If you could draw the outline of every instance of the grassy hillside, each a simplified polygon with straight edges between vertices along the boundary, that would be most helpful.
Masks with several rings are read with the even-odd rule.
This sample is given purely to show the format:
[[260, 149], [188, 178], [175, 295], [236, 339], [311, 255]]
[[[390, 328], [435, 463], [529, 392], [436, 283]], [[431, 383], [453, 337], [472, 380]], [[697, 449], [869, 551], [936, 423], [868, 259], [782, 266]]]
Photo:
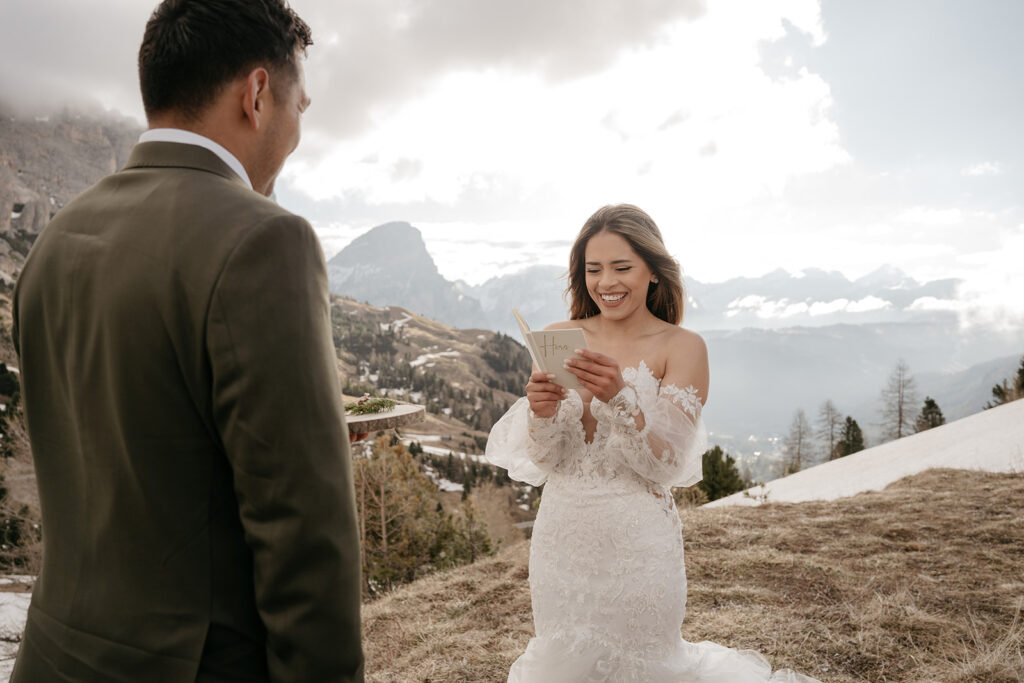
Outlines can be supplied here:
[[[932, 470], [900, 481], [883, 490], [833, 502], [767, 505], [759, 508], [689, 509], [682, 511], [689, 582], [688, 612], [682, 636], [691, 641], [707, 640], [763, 652], [776, 668], [787, 666], [826, 681], [1024, 681], [1024, 474], [994, 474], [953, 470]], [[532, 635], [527, 569], [528, 545], [522, 542], [485, 561], [415, 582], [364, 608], [368, 681], [503, 681], [508, 668]]]

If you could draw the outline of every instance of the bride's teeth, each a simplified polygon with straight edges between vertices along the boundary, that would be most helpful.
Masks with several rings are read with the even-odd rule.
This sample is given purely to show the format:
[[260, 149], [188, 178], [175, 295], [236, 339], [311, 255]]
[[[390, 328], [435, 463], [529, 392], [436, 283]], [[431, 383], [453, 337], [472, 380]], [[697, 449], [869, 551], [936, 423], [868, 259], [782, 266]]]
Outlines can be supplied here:
[[626, 295], [622, 294], [617, 296], [601, 295], [602, 299], [608, 302], [615, 302], [620, 300]]

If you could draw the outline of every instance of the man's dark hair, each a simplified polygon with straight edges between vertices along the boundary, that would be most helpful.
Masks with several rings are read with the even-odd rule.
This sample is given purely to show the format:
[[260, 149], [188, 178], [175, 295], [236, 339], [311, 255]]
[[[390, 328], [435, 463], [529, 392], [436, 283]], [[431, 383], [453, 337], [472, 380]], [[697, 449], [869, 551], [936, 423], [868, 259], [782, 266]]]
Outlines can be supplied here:
[[296, 72], [298, 55], [312, 44], [310, 28], [283, 0], [164, 0], [154, 11], [147, 24], [139, 54], [139, 78], [144, 108], [147, 116], [173, 110], [194, 120], [212, 103], [224, 85], [259, 65]]

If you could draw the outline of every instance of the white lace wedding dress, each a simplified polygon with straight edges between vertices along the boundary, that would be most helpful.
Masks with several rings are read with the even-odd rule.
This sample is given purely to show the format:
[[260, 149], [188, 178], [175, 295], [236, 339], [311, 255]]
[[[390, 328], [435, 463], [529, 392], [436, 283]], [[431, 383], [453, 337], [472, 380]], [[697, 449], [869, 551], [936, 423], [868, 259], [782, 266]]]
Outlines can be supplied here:
[[755, 651], [730, 649], [710, 642], [688, 643], [679, 634], [685, 611], [686, 589], [681, 523], [669, 488], [692, 485], [700, 480], [706, 441], [699, 398], [694, 387], [662, 386], [643, 361], [638, 368], [625, 368], [622, 374], [645, 418], [645, 430], [637, 431], [633, 416], [595, 398], [590, 408], [598, 423], [591, 443], [586, 442], [582, 423], [583, 405], [579, 394], [571, 390], [553, 418], [534, 417], [525, 398], [519, 399], [492, 429], [486, 449], [487, 460], [507, 469], [511, 478], [538, 486], [546, 482], [531, 541], [529, 576], [536, 636], [508, 673], [509, 683], [555, 683], [612, 681], [732, 683], [765, 682], [807, 683], [815, 680], [784, 669], [773, 674], [768, 661]]

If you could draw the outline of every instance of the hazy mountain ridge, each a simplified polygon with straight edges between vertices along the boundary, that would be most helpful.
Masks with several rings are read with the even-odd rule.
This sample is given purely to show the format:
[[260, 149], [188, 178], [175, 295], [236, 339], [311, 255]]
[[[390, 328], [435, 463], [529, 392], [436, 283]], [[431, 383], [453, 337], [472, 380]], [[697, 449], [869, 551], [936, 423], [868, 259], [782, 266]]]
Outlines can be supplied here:
[[536, 265], [524, 269], [518, 272], [492, 278], [477, 286], [460, 283], [464, 292], [479, 301], [489, 328], [518, 336], [519, 332], [511, 312], [512, 308], [517, 308], [532, 328], [541, 328], [551, 323], [568, 319], [568, 305], [563, 297], [566, 286], [565, 269], [556, 266]]
[[688, 311], [687, 325], [699, 329], [739, 329], [752, 326], [773, 328], [797, 326], [823, 326], [840, 323], [912, 322], [938, 320], [952, 316], [941, 308], [944, 302], [954, 302], [959, 281], [953, 278], [919, 283], [895, 267], [884, 265], [853, 282], [840, 273], [813, 268], [795, 274], [779, 269], [758, 278], [736, 278], [718, 283], [705, 283], [687, 279], [687, 292], [692, 303]]
[[[367, 231], [329, 261], [332, 292], [379, 305], [398, 304], [452, 325], [481, 327], [514, 334], [518, 331], [509, 310], [516, 306], [533, 326], [540, 327], [567, 317], [565, 267], [539, 265], [496, 277], [478, 285], [448, 281], [439, 274], [418, 230], [407, 222], [383, 224]], [[695, 330], [776, 329], [794, 327], [825, 327], [838, 324], [949, 322], [957, 318], [949, 309], [955, 305], [959, 280], [943, 279], [920, 283], [893, 266], [884, 265], [853, 282], [840, 273], [811, 268], [795, 275], [779, 269], [759, 277], [740, 277], [712, 284], [685, 278], [687, 298], [684, 323]]]

